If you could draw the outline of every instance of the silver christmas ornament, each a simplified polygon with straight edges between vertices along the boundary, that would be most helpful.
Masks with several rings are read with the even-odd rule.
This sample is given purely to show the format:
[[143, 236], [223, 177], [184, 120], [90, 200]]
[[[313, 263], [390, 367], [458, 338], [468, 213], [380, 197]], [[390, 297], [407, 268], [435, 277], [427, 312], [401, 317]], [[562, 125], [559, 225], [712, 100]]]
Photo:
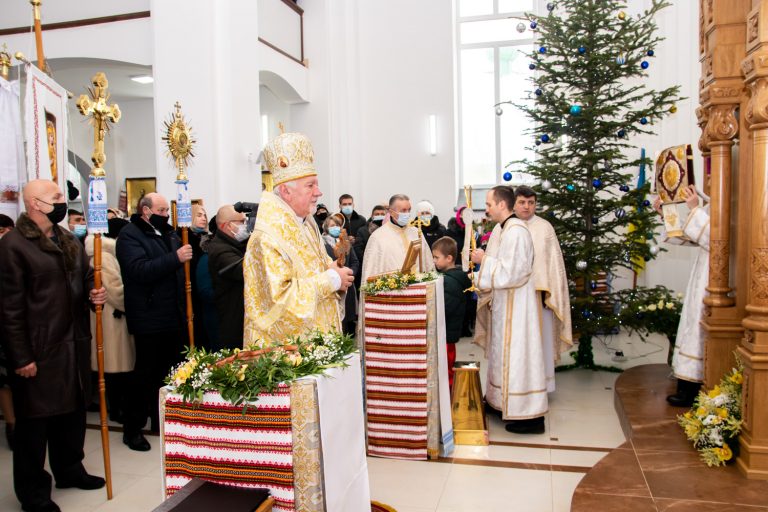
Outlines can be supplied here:
[[650, 248], [650, 253], [655, 256], [659, 254], [660, 250], [659, 246], [655, 245], [652, 245]]
[[516, 29], [519, 33], [521, 33], [525, 32], [526, 28], [526, 25], [522, 22], [521, 22], [517, 24]]
[[548, 191], [551, 189], [552, 185], [550, 181], [548, 180], [544, 180], [541, 182], [541, 186], [542, 190], [547, 191]]
[[495, 112], [495, 113], [497, 116], [501, 116], [503, 113], [503, 109], [500, 107], [496, 107]]
[[585, 270], [587, 267], [587, 262], [583, 260], [579, 260], [576, 264], [576, 268], [579, 270]]

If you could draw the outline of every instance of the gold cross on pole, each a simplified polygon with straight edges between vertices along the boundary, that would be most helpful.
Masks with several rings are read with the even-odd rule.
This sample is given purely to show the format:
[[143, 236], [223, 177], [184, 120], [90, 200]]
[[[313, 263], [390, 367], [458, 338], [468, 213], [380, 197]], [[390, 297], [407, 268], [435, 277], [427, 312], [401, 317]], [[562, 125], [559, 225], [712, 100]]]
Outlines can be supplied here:
[[102, 166], [106, 160], [106, 156], [104, 152], [104, 140], [106, 133], [109, 129], [109, 123], [117, 123], [122, 115], [117, 104], [108, 104], [110, 96], [108, 92], [108, 81], [104, 72], [98, 72], [92, 79], [92, 86], [89, 90], [90, 97], [84, 94], [79, 97], [76, 103], [81, 114], [89, 118], [94, 127], [94, 148], [92, 156], [94, 167], [90, 174], [95, 177], [105, 177], [105, 172]]
[[11, 56], [7, 49], [5, 42], [0, 53], [0, 76], [6, 80], [9, 79], [11, 63]]

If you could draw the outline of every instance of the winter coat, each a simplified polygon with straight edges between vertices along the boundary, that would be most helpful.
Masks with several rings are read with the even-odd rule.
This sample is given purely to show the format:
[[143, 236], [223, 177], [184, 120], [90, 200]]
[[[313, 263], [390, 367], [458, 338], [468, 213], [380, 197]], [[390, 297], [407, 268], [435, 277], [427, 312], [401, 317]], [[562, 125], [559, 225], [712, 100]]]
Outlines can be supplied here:
[[429, 226], [423, 226], [422, 231], [423, 235], [427, 242], [430, 248], [436, 240], [442, 237], [447, 235], [447, 231], [446, 227], [440, 224], [438, 216], [433, 216]]
[[213, 341], [213, 347], [241, 348], [243, 344], [244, 302], [244, 282], [242, 261], [246, 250], [247, 240], [240, 242], [218, 230], [208, 245], [208, 267], [213, 287], [214, 297], [218, 321], [218, 339]]
[[464, 317], [466, 310], [466, 293], [463, 291], [470, 288], [472, 284], [466, 273], [464, 273], [461, 267], [454, 267], [442, 273], [444, 277], [445, 319], [446, 325], [446, 340], [449, 344], [458, 342], [461, 336]]
[[[107, 301], [104, 305], [102, 315], [103, 337], [104, 371], [110, 373], [130, 372], [134, 369], [135, 361], [135, 345], [133, 336], [129, 335], [125, 313], [123, 280], [115, 253], [116, 249], [116, 240], [106, 237], [102, 237], [102, 249], [101, 266], [102, 285], [107, 291]], [[91, 346], [91, 369], [97, 372], [96, 329], [96, 315], [93, 310], [90, 315], [90, 323], [93, 336]], [[92, 267], [94, 259], [94, 237], [90, 234], [84, 241], [86, 254], [89, 256]]]
[[358, 230], [368, 224], [366, 218], [360, 215], [355, 211], [353, 210], [352, 214], [348, 217], [344, 216], [345, 218], [343, 229], [346, 229], [349, 236], [357, 237]]
[[[345, 300], [345, 312], [343, 320], [345, 322], [355, 321], [357, 318], [357, 290], [354, 284], [347, 289]], [[356, 279], [357, 279], [361, 272], [361, 266], [354, 249], [350, 248], [344, 265], [352, 270]], [[329, 256], [335, 260], [334, 247], [326, 237], [324, 235], [326, 250]], [[329, 237], [334, 242], [338, 241]]]
[[[72, 234], [58, 226], [52, 228], [58, 243], [44, 235], [37, 225], [25, 214], [21, 214], [14, 230], [6, 234], [0, 242], [0, 328], [7, 358], [16, 416], [23, 418], [42, 418], [74, 412], [83, 408], [90, 394], [90, 336], [88, 295], [93, 286], [93, 275], [82, 245]], [[37, 376], [29, 378], [20, 377], [12, 371], [26, 366], [33, 362], [37, 364]]]
[[116, 254], [120, 266], [124, 284], [125, 307], [129, 332], [135, 335], [182, 329], [186, 326], [186, 313], [183, 264], [178, 260], [177, 251], [181, 245], [180, 239], [170, 225], [164, 226], [160, 235], [156, 233], [153, 227], [135, 213], [131, 218], [131, 223], [122, 229], [117, 241]]
[[209, 269], [209, 254], [205, 251], [200, 258], [196, 268], [195, 281], [197, 283], [196, 292], [196, 298], [200, 308], [195, 310], [195, 319], [201, 319], [205, 332], [208, 344], [208, 348], [214, 348], [214, 341], [218, 339], [218, 322], [212, 281]]

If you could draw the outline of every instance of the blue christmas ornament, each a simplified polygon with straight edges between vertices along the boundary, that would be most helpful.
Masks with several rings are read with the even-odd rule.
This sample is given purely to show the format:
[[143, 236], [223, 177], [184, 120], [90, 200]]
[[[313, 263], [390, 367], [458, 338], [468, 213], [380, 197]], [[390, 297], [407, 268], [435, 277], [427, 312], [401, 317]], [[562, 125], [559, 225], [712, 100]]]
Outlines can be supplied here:
[[599, 178], [595, 178], [594, 180], [593, 178], [592, 184], [594, 188], [601, 188], [603, 185], [603, 183], [601, 179]]
[[530, 70], [535, 70], [536, 68], [536, 64], [532, 63], [530, 63], [528, 67], [529, 67]]
[[620, 138], [621, 138], [625, 137], [626, 133], [627, 132], [623, 129], [621, 129], [617, 132], [617, 136]]
[[552, 11], [553, 11], [555, 7], [554, 3], [550, 2], [546, 5], [547, 10], [551, 12]]
[[597, 224], [599, 221], [600, 220], [596, 217], [592, 217], [591, 220], [592, 224]]
[[591, 312], [588, 310], [583, 310], [582, 313], [583, 318], [588, 319], [591, 317]]
[[648, 123], [648, 119], [644, 117], [640, 119], [640, 123], [643, 125], [646, 125]]
[[598, 285], [597, 286], [597, 282], [593, 281], [591, 281], [590, 286], [591, 290], [596, 290]]
[[574, 116], [579, 116], [582, 112], [582, 106], [580, 105], [572, 105], [570, 108], [570, 114]]
[[624, 53], [620, 53], [616, 58], [615, 60], [618, 65], [624, 65], [626, 62], [626, 56]]
[[641, 68], [645, 70], [646, 69], [648, 69], [649, 65], [650, 64], [646, 61], [642, 61], [641, 64]]
[[530, 26], [531, 29], [536, 29], [537, 27], [537, 22], [535, 21], [531, 21]]
[[506, 181], [510, 181], [512, 178], [512, 173], [507, 171], [503, 175], [503, 179]]
[[647, 199], [642, 202], [642, 206], [647, 207], [651, 206], [651, 202]]
[[587, 50], [586, 47], [582, 46], [581, 45], [578, 49], [579, 54], [585, 54]]
[[647, 56], [651, 57], [654, 56], [654, 49], [653, 51], [652, 49], [647, 51]]
[[568, 184], [566, 187], [566, 189], [570, 192], [571, 192], [575, 191], [575, 187], [576, 188], [574, 184]]
[[540, 96], [543, 94], [543, 90], [540, 88], [538, 88], [534, 91], [535, 95]]
[[550, 140], [550, 138], [548, 134], [543, 134], [541, 137], [541, 142], [546, 143], [548, 143]]
[[538, 53], [545, 54], [547, 50], [546, 51], [546, 47], [542, 46], [541, 46], [538, 51], [540, 52]]
[[621, 185], [619, 188], [621, 192], [629, 192], [630, 188], [629, 186], [625, 184], [626, 185]]
[[625, 217], [627, 212], [623, 209], [617, 209], [615, 213], [615, 214], [618, 219], [621, 219]]
[[537, 146], [541, 145], [541, 140], [537, 139], [535, 142], [536, 147]]

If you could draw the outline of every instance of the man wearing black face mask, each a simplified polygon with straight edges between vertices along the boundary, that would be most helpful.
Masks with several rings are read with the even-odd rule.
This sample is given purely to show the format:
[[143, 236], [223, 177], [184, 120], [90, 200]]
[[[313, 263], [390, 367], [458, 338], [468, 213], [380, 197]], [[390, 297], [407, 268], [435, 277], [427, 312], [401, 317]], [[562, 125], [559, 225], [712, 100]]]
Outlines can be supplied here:
[[0, 333], [7, 359], [16, 417], [13, 462], [14, 488], [23, 510], [55, 512], [61, 510], [51, 499], [51, 476], [44, 468], [47, 450], [51, 469], [58, 488], [96, 489], [104, 486], [103, 478], [88, 475], [82, 463], [85, 434], [86, 402], [90, 396], [90, 328], [88, 302], [102, 305], [106, 300], [106, 290], [93, 290], [93, 274], [81, 243], [68, 231], [58, 226], [68, 213], [65, 197], [55, 182], [47, 180], [33, 180], [26, 185], [23, 192], [26, 213], [21, 214], [14, 230], [5, 235], [0, 246], [0, 298]]
[[116, 253], [124, 283], [125, 312], [128, 328], [135, 338], [136, 358], [134, 373], [137, 382], [134, 402], [126, 407], [123, 442], [132, 449], [145, 452], [151, 448], [141, 433], [148, 414], [151, 420], [151, 430], [159, 431], [158, 404], [158, 391], [164, 384], [164, 379], [172, 366], [181, 360], [181, 352], [187, 343], [183, 263], [192, 259], [191, 245], [182, 245], [178, 236], [169, 223], [169, 203], [161, 194], [151, 193], [139, 199], [138, 212], [131, 217], [131, 223], [122, 230], [116, 243]]

